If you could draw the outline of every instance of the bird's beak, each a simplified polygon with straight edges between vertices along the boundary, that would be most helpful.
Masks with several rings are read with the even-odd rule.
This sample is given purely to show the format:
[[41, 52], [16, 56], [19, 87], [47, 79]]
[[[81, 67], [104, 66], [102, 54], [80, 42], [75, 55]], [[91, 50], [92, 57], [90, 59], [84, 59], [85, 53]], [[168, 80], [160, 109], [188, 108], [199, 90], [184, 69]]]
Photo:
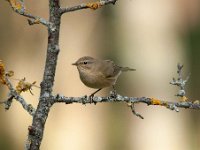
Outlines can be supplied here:
[[77, 66], [77, 62], [73, 63], [71, 64]]

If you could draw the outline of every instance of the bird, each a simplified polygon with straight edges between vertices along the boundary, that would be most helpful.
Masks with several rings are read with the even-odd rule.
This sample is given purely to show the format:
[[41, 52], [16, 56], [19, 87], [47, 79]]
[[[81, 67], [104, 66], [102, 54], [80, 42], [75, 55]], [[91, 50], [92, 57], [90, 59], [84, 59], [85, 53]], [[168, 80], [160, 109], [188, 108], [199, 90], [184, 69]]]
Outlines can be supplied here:
[[127, 67], [122, 67], [117, 65], [111, 60], [105, 60], [97, 59], [89, 56], [85, 56], [80, 58], [74, 63], [71, 64], [74, 65], [77, 67], [81, 81], [88, 87], [96, 89], [98, 89], [89, 96], [91, 101], [92, 102], [94, 95], [102, 89], [108, 87], [112, 87], [114, 91], [115, 94], [116, 92], [115, 87], [114, 87], [119, 76], [122, 72], [131, 71], [136, 71], [136, 69], [134, 69]]

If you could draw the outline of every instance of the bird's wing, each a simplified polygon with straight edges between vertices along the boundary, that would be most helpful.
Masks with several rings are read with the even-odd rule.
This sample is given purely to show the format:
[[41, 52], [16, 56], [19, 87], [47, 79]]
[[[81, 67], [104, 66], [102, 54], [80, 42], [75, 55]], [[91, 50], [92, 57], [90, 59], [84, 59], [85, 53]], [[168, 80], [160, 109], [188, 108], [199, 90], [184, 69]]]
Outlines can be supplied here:
[[101, 70], [101, 72], [105, 77], [106, 78], [111, 78], [117, 76], [121, 70], [121, 67], [118, 66], [114, 64], [114, 62], [110, 60], [105, 60], [103, 61], [104, 65], [102, 66], [105, 66], [98, 70]]

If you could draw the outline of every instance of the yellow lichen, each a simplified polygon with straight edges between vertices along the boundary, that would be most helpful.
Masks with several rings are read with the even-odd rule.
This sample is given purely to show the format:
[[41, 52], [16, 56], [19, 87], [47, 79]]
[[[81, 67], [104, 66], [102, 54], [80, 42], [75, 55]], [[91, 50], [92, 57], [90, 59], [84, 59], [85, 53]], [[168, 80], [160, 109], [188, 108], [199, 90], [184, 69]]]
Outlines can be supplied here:
[[162, 104], [160, 100], [159, 99], [151, 98], [151, 103], [154, 105], [161, 105]]
[[22, 92], [24, 92], [29, 91], [32, 95], [33, 93], [31, 92], [32, 86], [35, 86], [36, 82], [35, 80], [33, 83], [26, 82], [25, 79], [25, 78], [24, 78], [20, 80], [19, 81], [16, 87], [16, 91], [20, 94]]
[[189, 99], [185, 96], [183, 96], [182, 98], [181, 96], [181, 101], [184, 102], [188, 100]]
[[200, 101], [198, 100], [196, 100], [192, 103], [195, 104], [200, 104]]
[[6, 76], [10, 77], [14, 76], [14, 71], [10, 70], [11, 71], [6, 72]]
[[6, 81], [5, 77], [8, 76], [6, 77], [10, 77], [14, 75], [14, 71], [10, 71], [6, 72], [5, 69], [5, 65], [4, 65], [2, 60], [0, 60], [0, 83], [4, 84], [5, 86], [7, 84]]
[[36, 24], [40, 24], [40, 19], [36, 19], [31, 23]]
[[28, 21], [29, 25], [40, 24], [41, 23], [39, 18], [38, 18], [34, 20], [30, 19], [28, 19]]
[[23, 7], [21, 3], [16, 1], [17, 0], [8, 0], [11, 5], [13, 9], [17, 10], [21, 10]]
[[95, 10], [101, 7], [103, 5], [99, 2], [96, 2], [92, 3], [88, 3], [86, 6], [91, 9]]
[[132, 103], [131, 102], [127, 102], [128, 107], [131, 107], [132, 105]]
[[5, 67], [2, 60], [0, 60], [0, 83], [5, 84], [6, 84], [5, 77]]

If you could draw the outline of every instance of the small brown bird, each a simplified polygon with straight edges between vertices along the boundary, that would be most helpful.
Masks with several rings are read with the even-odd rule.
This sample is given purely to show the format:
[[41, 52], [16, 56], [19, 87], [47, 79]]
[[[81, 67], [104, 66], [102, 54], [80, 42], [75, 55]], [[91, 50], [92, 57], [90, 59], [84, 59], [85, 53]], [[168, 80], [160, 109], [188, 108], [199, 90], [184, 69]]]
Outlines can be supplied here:
[[71, 65], [76, 65], [79, 72], [79, 75], [82, 82], [87, 86], [91, 88], [98, 89], [98, 90], [91, 94], [89, 98], [93, 98], [95, 94], [103, 88], [112, 86], [114, 91], [115, 91], [114, 86], [121, 72], [128, 71], [134, 71], [136, 70], [128, 67], [121, 67], [115, 64], [113, 61], [109, 60], [102, 60], [93, 58], [89, 56], [86, 56], [79, 58], [76, 62]]

